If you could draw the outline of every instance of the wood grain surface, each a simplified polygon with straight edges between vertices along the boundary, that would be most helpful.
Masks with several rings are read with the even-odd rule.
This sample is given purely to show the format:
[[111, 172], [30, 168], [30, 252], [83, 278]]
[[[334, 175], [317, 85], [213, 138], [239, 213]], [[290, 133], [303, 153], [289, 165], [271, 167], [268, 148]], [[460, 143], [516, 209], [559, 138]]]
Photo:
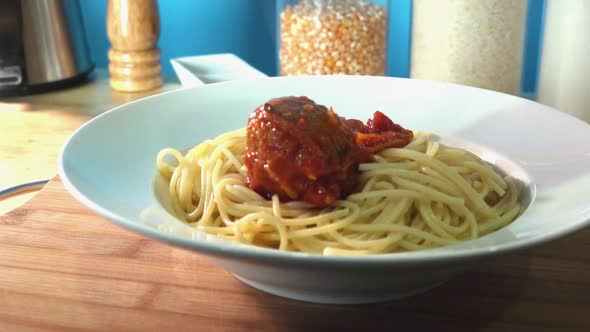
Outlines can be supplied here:
[[321, 305], [293, 301], [266, 294], [244, 285], [228, 273], [202, 259], [199, 254], [169, 246], [127, 231], [94, 214], [68, 194], [59, 180], [55, 177], [37, 196], [23, 206], [0, 217], [0, 331], [348, 331], [395, 331], [402, 328], [411, 331], [590, 331], [590, 228], [530, 250], [500, 257], [484, 263], [427, 293], [398, 301], [366, 305]]
[[[20, 97], [4, 98], [0, 100], [0, 190], [24, 183], [48, 179], [55, 175], [58, 155], [62, 145], [71, 134], [84, 123], [93, 117], [119, 105], [153, 94], [178, 88], [180, 85], [167, 75], [165, 86], [156, 90], [139, 93], [124, 93], [111, 90], [108, 81], [108, 72], [102, 69], [97, 69], [89, 81], [66, 89], [45, 93]], [[6, 200], [0, 201], [0, 215], [11, 210], [31, 198], [35, 194], [28, 194]]]

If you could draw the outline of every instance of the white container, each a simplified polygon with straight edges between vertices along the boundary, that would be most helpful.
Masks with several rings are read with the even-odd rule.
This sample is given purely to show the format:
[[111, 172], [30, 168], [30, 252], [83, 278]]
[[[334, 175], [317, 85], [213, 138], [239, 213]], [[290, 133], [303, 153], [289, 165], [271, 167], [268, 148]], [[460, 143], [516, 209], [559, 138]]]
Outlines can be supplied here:
[[590, 0], [548, 0], [547, 4], [538, 92], [538, 101], [573, 115], [590, 123]]
[[520, 89], [527, 0], [413, 0], [413, 7], [411, 73], [411, 78], [445, 81], [478, 87], [516, 95], [520, 94]]

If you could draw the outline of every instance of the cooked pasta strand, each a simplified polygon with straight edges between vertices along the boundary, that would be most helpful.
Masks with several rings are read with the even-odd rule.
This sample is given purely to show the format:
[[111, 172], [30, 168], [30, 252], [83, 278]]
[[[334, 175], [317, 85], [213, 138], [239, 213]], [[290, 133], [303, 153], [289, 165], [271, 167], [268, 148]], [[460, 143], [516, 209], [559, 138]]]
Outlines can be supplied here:
[[248, 188], [243, 180], [247, 171], [243, 163], [245, 144], [245, 129], [240, 129], [206, 141], [190, 150], [185, 156], [173, 149], [164, 149], [157, 156], [158, 173], [168, 180], [172, 212], [197, 229], [239, 242], [285, 250], [299, 251], [329, 255], [360, 255], [419, 250], [448, 245], [485, 235], [509, 224], [523, 211], [520, 202], [521, 185], [516, 179], [502, 176], [484, 161], [470, 152], [440, 144], [429, 135], [416, 133], [414, 140], [404, 148], [386, 149], [375, 155], [372, 162], [359, 165], [360, 182], [356, 192], [328, 208], [320, 209], [303, 202], [280, 202], [276, 195], [269, 201]]

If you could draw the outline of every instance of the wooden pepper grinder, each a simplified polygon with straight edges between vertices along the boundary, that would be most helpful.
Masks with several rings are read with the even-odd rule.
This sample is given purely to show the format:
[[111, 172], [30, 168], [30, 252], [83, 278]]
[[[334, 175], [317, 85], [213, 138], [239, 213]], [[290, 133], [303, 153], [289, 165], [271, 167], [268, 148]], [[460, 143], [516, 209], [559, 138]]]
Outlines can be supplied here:
[[108, 52], [110, 79], [111, 88], [119, 91], [134, 92], [151, 90], [162, 86], [160, 55], [160, 51], [157, 46], [160, 30], [159, 14], [157, 0], [108, 0], [107, 11], [107, 34], [112, 46]]

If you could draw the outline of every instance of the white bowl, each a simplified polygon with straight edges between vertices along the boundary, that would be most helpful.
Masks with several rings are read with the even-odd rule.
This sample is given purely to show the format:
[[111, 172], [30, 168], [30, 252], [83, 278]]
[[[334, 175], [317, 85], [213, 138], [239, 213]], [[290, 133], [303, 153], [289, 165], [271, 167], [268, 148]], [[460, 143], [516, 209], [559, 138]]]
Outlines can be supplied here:
[[[246, 283], [269, 293], [300, 300], [327, 303], [364, 303], [399, 298], [432, 288], [480, 260], [532, 246], [567, 234], [588, 225], [590, 218], [590, 126], [570, 116], [528, 100], [489, 91], [450, 84], [394, 78], [333, 76], [329, 77], [295, 77], [226, 82], [170, 92], [140, 100], [117, 108], [94, 119], [79, 129], [64, 146], [60, 159], [59, 173], [67, 189], [80, 201], [98, 214], [142, 235], [188, 249], [203, 255], [211, 262], [224, 268]], [[530, 205], [523, 215], [507, 227], [476, 240], [427, 251], [354, 257], [328, 257], [311, 254], [286, 252], [230, 243], [196, 231], [174, 218], [167, 212], [156, 175], [156, 155], [161, 148], [187, 149], [206, 139], [236, 128], [244, 127], [251, 111], [270, 98], [288, 95], [306, 95], [321, 104], [333, 106], [339, 115], [366, 120], [378, 108], [406, 128], [428, 131], [474, 144], [466, 147], [529, 184]]]

